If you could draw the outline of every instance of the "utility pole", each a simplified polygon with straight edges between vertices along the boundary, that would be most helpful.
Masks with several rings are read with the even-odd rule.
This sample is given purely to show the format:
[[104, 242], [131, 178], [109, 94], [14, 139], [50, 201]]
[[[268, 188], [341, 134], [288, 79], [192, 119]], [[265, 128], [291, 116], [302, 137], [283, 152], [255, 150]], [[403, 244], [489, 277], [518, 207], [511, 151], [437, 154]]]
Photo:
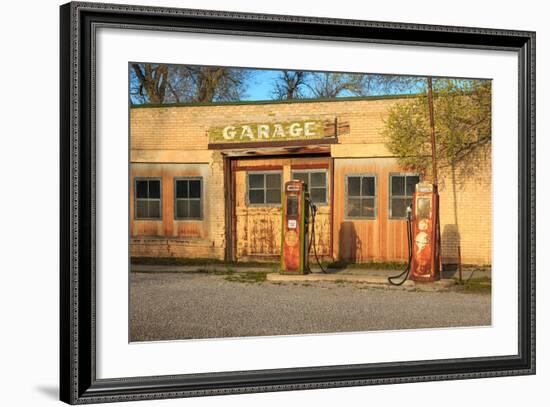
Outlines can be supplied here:
[[431, 141], [432, 163], [432, 167], [433, 185], [437, 188], [438, 181], [437, 170], [436, 152], [435, 135], [434, 105], [433, 104], [432, 80], [431, 76], [427, 78], [428, 86], [428, 93], [429, 113], [431, 133]]
[[438, 179], [436, 153], [435, 128], [434, 110], [432, 84], [432, 76], [427, 77], [428, 89], [429, 115], [430, 120], [431, 136], [432, 164], [433, 188], [433, 193], [435, 194], [434, 221], [432, 231], [431, 242], [433, 242], [433, 254], [431, 260], [432, 271], [437, 270], [442, 273], [441, 265], [440, 240], [440, 229], [439, 206]]

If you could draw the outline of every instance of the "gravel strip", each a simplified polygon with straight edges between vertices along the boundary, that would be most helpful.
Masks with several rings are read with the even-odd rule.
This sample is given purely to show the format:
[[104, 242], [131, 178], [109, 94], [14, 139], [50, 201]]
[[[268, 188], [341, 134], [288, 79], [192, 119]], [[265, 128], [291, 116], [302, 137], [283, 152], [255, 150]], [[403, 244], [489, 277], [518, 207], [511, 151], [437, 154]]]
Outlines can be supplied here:
[[357, 283], [314, 282], [310, 283], [248, 283], [226, 280], [226, 276], [219, 275], [188, 273], [130, 273], [130, 341], [141, 341], [277, 335], [443, 327], [480, 326], [491, 324], [491, 295], [455, 292], [416, 292], [380, 289]]

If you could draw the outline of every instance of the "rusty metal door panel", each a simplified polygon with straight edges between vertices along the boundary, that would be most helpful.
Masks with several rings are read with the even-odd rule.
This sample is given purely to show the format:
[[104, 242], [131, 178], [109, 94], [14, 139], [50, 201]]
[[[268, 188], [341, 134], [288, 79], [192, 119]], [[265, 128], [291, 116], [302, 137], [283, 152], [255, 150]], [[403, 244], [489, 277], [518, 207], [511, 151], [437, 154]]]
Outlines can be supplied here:
[[246, 210], [241, 209], [236, 211], [237, 221], [237, 259], [244, 259], [257, 256], [267, 259], [276, 259], [280, 254], [281, 226], [281, 208], [252, 209]]
[[[331, 214], [329, 205], [325, 205], [321, 206], [318, 206], [318, 210], [316, 216], [315, 222], [316, 244], [317, 254], [320, 256], [330, 256], [330, 230]], [[311, 249], [310, 255], [313, 256], [313, 249]]]
[[258, 257], [268, 259], [276, 259], [280, 254], [281, 226], [281, 207], [268, 206], [264, 207], [249, 207], [246, 203], [246, 171], [238, 171], [235, 175], [236, 188], [235, 207], [236, 224], [237, 260], [242, 260], [251, 257]]
[[[302, 168], [310, 167], [328, 168], [329, 159], [324, 157], [316, 158], [302, 158], [290, 157], [269, 159], [262, 158], [237, 160], [235, 168], [235, 199], [236, 237], [236, 260], [276, 260], [280, 257], [281, 243], [281, 224], [282, 214], [280, 206], [248, 206], [246, 198], [247, 190], [247, 184], [246, 175], [248, 171], [282, 171], [282, 185], [290, 179], [292, 166], [298, 166]], [[330, 256], [330, 233], [331, 212], [330, 205], [319, 205], [316, 222], [316, 235], [317, 251], [320, 256]], [[332, 193], [329, 188], [328, 194]]]

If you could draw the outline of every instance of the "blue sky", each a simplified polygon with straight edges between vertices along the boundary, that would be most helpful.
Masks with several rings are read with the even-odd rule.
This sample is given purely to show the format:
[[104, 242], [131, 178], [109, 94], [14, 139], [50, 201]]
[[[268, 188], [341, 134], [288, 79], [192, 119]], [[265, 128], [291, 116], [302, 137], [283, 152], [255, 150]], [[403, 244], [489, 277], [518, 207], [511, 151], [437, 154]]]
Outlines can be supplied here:
[[[273, 84], [281, 71], [280, 70], [254, 69], [253, 77], [250, 81], [251, 83], [247, 90], [246, 95], [241, 99], [248, 101], [273, 100]], [[414, 93], [419, 91], [419, 87], [412, 87], [405, 90], [401, 89], [397, 92], [391, 90], [379, 94]], [[356, 96], [351, 93], [345, 91], [336, 97], [347, 97]]]
[[252, 80], [252, 86], [248, 87], [247, 94], [243, 99], [248, 101], [263, 100], [268, 100], [272, 99], [273, 83], [278, 75], [280, 71], [272, 70], [255, 70]]
[[[245, 101], [264, 101], [277, 99], [274, 93], [274, 86], [281, 74], [283, 70], [273, 69], [239, 68], [232, 68], [246, 70], [250, 72], [244, 84], [245, 93], [240, 95], [240, 100]], [[374, 83], [375, 88], [365, 89], [362, 94], [372, 96], [387, 95], [419, 93], [425, 91], [425, 77], [415, 77], [403, 75], [402, 77], [409, 80], [386, 83], [388, 82], [378, 80], [385, 75], [365, 73], [361, 75], [376, 77], [374, 81], [370, 81], [371, 85]], [[132, 103], [138, 104], [147, 103], [147, 99], [143, 95], [139, 80], [136, 75], [133, 69], [130, 69], [131, 97]], [[302, 97], [306, 99], [320, 97], [315, 95], [308, 86], [301, 86]], [[353, 97], [358, 95], [348, 90], [344, 90], [337, 94], [336, 98], [343, 97]], [[165, 99], [164, 103], [168, 103], [173, 102], [173, 100]], [[185, 99], [179, 101], [185, 103]], [[309, 84], [313, 83], [308, 79]]]

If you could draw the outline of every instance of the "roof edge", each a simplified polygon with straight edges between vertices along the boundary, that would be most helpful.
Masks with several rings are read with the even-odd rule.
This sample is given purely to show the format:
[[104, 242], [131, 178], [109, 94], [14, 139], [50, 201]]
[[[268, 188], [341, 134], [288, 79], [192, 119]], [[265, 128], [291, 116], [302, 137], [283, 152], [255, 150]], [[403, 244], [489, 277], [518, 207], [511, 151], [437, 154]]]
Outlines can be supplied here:
[[308, 103], [344, 102], [373, 100], [396, 99], [402, 99], [411, 98], [421, 95], [419, 94], [397, 94], [395, 95], [381, 95], [371, 96], [349, 97], [309, 99], [277, 100], [253, 101], [238, 101], [216, 102], [205, 102], [183, 103], [148, 104], [131, 105], [130, 109], [155, 108], [191, 107], [205, 107], [220, 106], [243, 105], [260, 105], [283, 104]]

